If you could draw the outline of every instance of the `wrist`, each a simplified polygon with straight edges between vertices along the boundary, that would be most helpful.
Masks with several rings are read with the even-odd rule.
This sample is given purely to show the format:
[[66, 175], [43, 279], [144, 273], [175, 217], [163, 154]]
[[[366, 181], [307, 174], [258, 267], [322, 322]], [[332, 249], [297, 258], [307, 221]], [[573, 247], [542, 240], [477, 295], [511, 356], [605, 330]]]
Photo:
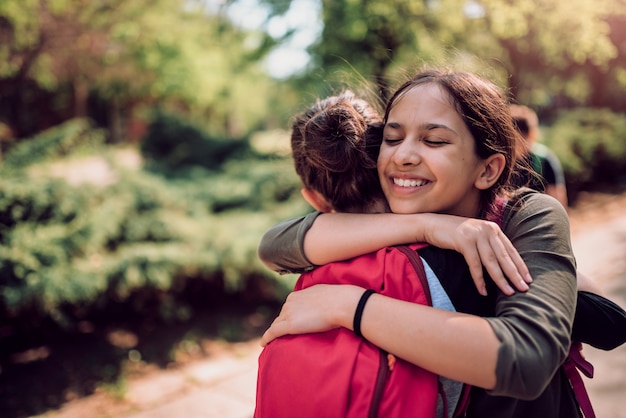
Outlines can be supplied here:
[[355, 312], [353, 320], [353, 331], [356, 336], [362, 338], [363, 336], [361, 329], [361, 324], [363, 312], [368, 300], [372, 295], [376, 293], [373, 289], [366, 289], [362, 294], [358, 302]]
[[455, 236], [457, 226], [461, 218], [451, 215], [428, 213], [424, 213], [420, 219], [418, 227], [422, 229], [421, 242], [425, 242], [440, 248], [454, 250], [458, 251]]
[[337, 307], [333, 310], [334, 316], [331, 320], [334, 324], [348, 329], [353, 330], [355, 312], [359, 301], [363, 293], [366, 289], [358, 286], [348, 285], [342, 285], [336, 294], [337, 303]]
[[420, 214], [414, 214], [413, 217], [412, 222], [414, 233], [414, 242], [424, 242], [431, 243], [432, 238], [430, 229], [434, 221], [425, 213]]

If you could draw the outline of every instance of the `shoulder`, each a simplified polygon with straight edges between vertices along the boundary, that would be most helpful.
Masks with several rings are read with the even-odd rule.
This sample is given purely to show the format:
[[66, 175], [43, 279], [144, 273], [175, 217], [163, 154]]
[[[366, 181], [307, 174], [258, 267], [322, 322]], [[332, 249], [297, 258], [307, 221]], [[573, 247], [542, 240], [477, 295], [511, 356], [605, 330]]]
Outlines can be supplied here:
[[567, 213], [557, 200], [551, 196], [529, 188], [523, 187], [516, 190], [509, 199], [507, 203], [507, 208], [522, 211], [527, 211], [544, 210], [555, 211], [560, 214], [567, 216]]
[[559, 202], [553, 197], [537, 191], [526, 188], [520, 188], [511, 196], [504, 210], [502, 226], [503, 224], [503, 230], [521, 232], [517, 229], [529, 230], [532, 228], [538, 228], [544, 231], [550, 230], [554, 232], [565, 233], [569, 236], [569, 218], [567, 212]]

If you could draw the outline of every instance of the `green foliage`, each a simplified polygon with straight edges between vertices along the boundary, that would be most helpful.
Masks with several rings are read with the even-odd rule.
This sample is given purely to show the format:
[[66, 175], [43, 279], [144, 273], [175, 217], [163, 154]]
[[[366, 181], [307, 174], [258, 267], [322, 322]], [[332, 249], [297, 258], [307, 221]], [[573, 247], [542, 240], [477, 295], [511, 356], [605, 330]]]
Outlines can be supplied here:
[[222, 171], [209, 175], [201, 170], [191, 170], [169, 180], [179, 193], [185, 193], [190, 201], [197, 202], [202, 206], [202, 210], [208, 210], [213, 213], [220, 213], [236, 209], [246, 210], [252, 212], [275, 210], [275, 205], [290, 201], [295, 196], [299, 196], [300, 182], [294, 172], [292, 160], [285, 158], [275, 159], [249, 159], [229, 161], [223, 167]]
[[34, 137], [19, 142], [9, 149], [4, 158], [4, 169], [19, 169], [27, 167], [35, 163], [40, 163], [71, 154], [88, 151], [103, 144], [105, 140], [105, 131], [93, 129], [88, 120], [79, 118], [70, 120], [58, 126], [49, 129], [38, 134]]
[[99, 120], [117, 129], [135, 121], [140, 111], [156, 107], [183, 112], [215, 137], [245, 137], [255, 130], [284, 126], [297, 104], [346, 84], [355, 89], [364, 84], [378, 95], [426, 63], [453, 62], [462, 67], [472, 55], [491, 65], [518, 101], [537, 107], [556, 107], [564, 103], [626, 110], [623, 63], [625, 55], [623, 26], [626, 16], [623, 0], [521, 1], [490, 0], [480, 1], [448, 0], [418, 2], [410, 0], [318, 1], [321, 8], [320, 36], [308, 50], [312, 57], [307, 73], [293, 82], [276, 83], [264, 70], [264, 60], [271, 48], [299, 40], [299, 29], [287, 27], [284, 32], [267, 34], [275, 16], [294, 12], [298, 4], [290, 0], [261, 0], [273, 13], [255, 29], [242, 28], [230, 18], [234, 1], [210, 2], [179, 0], [116, 0], [101, 2], [78, 0], [57, 0], [50, 2], [27, 0], [0, 1], [3, 41], [0, 45], [0, 100], [0, 117], [19, 137], [55, 121], [42, 107], [49, 106], [58, 120], [83, 115], [94, 97], [103, 103]]
[[[262, 153], [247, 139], [252, 131], [286, 126], [295, 109], [346, 84], [356, 91], [375, 84], [375, 94], [427, 63], [453, 61], [461, 67], [484, 73], [481, 62], [494, 62], [499, 81], [508, 82], [519, 101], [551, 111], [560, 103], [619, 104], [624, 103], [623, 36], [616, 29], [623, 20], [623, 0], [577, 0], [573, 3], [492, 0], [476, 2], [453, 0], [418, 2], [406, 0], [321, 1], [323, 28], [320, 39], [309, 50], [313, 58], [307, 75], [278, 84], [262, 70], [262, 59], [274, 45], [290, 38], [289, 32], [274, 39], [262, 30], [241, 29], [230, 21], [227, 13], [231, 0], [214, 5], [186, 0], [115, 0], [111, 2], [8, 0], [0, 3], [0, 15], [7, 43], [0, 46], [0, 80], [3, 84], [0, 118], [10, 128], [41, 113], [38, 100], [26, 100], [46, 89], [54, 102], [87, 109], [90, 94], [106, 103], [103, 118], [120, 131], [143, 110], [165, 109], [152, 120], [140, 146], [145, 166], [131, 170], [117, 163], [116, 149], [104, 147], [104, 132], [93, 129], [87, 119], [76, 119], [14, 144], [5, 155], [0, 178], [0, 315], [11, 319], [27, 313], [51, 317], [61, 323], [113, 302], [133, 304], [138, 312], [156, 299], [163, 315], [172, 318], [189, 316], [189, 309], [173, 299], [193, 281], [215, 284], [215, 293], [254, 289], [261, 295], [272, 295], [285, 281], [261, 266], [255, 254], [259, 238], [269, 225], [310, 210], [297, 191], [301, 188], [288, 153]], [[556, 151], [564, 164], [570, 192], [624, 178], [624, 116], [606, 111], [584, 110], [565, 114], [545, 134], [546, 143]], [[82, 157], [97, 158], [111, 170], [104, 180], [95, 183], [58, 174], [59, 168], [80, 162]], [[293, 1], [264, 0], [278, 15], [288, 11]], [[256, 142], [272, 145], [286, 138], [272, 135]]]
[[219, 169], [224, 162], [236, 155], [241, 156], [248, 148], [248, 141], [229, 139], [217, 139], [209, 137], [202, 129], [173, 115], [159, 112], [153, 119], [149, 126], [147, 134], [141, 143], [141, 150], [145, 157], [168, 169], [178, 169], [188, 166], [199, 166], [214, 170]]
[[224, 4], [214, 7], [203, 2], [182, 0], [114, 0], [105, 2], [78, 0], [37, 1], [29, 0], [3, 0], [0, 4], [0, 18], [3, 40], [0, 44], [0, 80], [3, 86], [0, 96], [0, 119], [17, 128], [18, 136], [42, 128], [33, 119], [43, 124], [55, 123], [49, 115], [34, 118], [23, 116], [31, 103], [38, 103], [36, 112], [45, 113], [45, 108], [59, 107], [54, 111], [60, 119], [85, 115], [85, 111], [93, 111], [92, 117], [99, 120], [96, 109], [90, 109], [89, 96], [96, 97], [113, 110], [124, 112], [123, 118], [131, 116], [135, 109], [159, 105], [166, 108], [182, 110], [196, 118], [217, 135], [243, 136], [264, 123], [276, 84], [263, 70], [262, 59], [276, 41], [263, 31], [239, 29], [229, 20]]
[[[565, 2], [525, 0], [521, 1], [497, 0], [472, 1], [448, 0], [419, 2], [403, 0], [333, 1], [321, 1], [323, 28], [320, 38], [309, 49], [313, 62], [307, 75], [314, 84], [310, 90], [327, 95], [327, 84], [335, 85], [345, 83], [352, 86], [373, 83], [377, 90], [396, 85], [426, 64], [445, 64], [481, 72], [497, 72], [498, 79], [518, 101], [537, 107], [557, 106], [564, 101], [593, 107], [610, 106], [615, 109], [626, 109], [624, 90], [626, 86], [620, 78], [624, 60], [624, 33], [619, 29], [626, 21], [626, 11], [623, 0], [576, 0]], [[278, 14], [283, 14], [297, 3], [292, 0], [286, 1], [263, 0]], [[484, 62], [481, 68], [467, 67], [467, 58], [473, 56]]]
[[626, 116], [620, 113], [614, 113], [607, 109], [593, 109], [581, 108], [563, 112], [549, 129], [544, 129], [545, 142], [557, 155], [561, 160], [565, 173], [569, 191], [575, 193], [579, 190], [616, 185], [626, 181]]
[[[98, 133], [79, 124], [66, 126], [24, 143], [44, 157], [26, 158], [27, 153], [17, 148], [11, 157], [12, 165], [1, 168], [0, 185], [0, 315], [8, 321], [22, 317], [49, 318], [61, 325], [69, 326], [89, 313], [117, 303], [130, 304], [137, 313], [146, 314], [146, 310], [157, 310], [156, 315], [172, 320], [188, 318], [191, 312], [183, 295], [191, 282], [201, 281], [211, 285], [215, 292], [235, 293], [253, 288], [261, 300], [284, 297], [285, 281], [262, 266], [256, 255], [256, 247], [263, 232], [277, 221], [306, 212], [308, 208], [299, 195], [299, 180], [295, 174], [289, 157], [267, 157], [229, 153], [223, 154], [226, 161], [214, 160], [222, 166], [220, 172], [193, 165], [165, 175], [141, 169], [130, 170], [110, 163], [117, 160], [116, 149], [81, 147], [76, 126], [81, 125], [80, 136], [87, 138]], [[70, 183], [63, 178], [49, 178], [41, 168], [52, 162], [61, 166], [81, 163], [80, 154], [89, 161], [97, 154], [115, 171], [114, 181]], [[66, 144], [75, 144], [78, 154], [58, 158], [73, 149]], [[206, 294], [206, 299], [220, 300], [219, 296]]]

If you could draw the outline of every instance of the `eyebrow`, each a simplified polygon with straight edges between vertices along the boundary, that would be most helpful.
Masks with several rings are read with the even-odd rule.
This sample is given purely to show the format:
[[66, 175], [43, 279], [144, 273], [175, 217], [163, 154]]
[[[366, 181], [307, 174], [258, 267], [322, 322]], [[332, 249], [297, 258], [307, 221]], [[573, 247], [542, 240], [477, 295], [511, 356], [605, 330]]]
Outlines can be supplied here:
[[[434, 123], [428, 123], [419, 126], [419, 128], [425, 130], [429, 131], [437, 129], [443, 129], [448, 131], [456, 135], [456, 136], [460, 136], [456, 131], [446, 125]], [[402, 129], [404, 126], [397, 122], [389, 122], [385, 124], [385, 128], [388, 126], [393, 129]]]

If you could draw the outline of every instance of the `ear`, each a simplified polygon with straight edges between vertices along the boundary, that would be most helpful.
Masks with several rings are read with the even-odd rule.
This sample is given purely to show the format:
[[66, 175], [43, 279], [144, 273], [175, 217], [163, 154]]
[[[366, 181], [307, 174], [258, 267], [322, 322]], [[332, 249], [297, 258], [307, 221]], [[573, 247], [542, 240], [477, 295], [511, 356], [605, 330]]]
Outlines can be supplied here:
[[506, 161], [504, 155], [496, 153], [484, 160], [482, 168], [474, 184], [475, 187], [480, 190], [486, 190], [496, 183], [503, 171]]
[[301, 189], [301, 193], [304, 199], [312, 206], [319, 211], [328, 213], [333, 211], [333, 208], [321, 194], [315, 190], [307, 188]]

